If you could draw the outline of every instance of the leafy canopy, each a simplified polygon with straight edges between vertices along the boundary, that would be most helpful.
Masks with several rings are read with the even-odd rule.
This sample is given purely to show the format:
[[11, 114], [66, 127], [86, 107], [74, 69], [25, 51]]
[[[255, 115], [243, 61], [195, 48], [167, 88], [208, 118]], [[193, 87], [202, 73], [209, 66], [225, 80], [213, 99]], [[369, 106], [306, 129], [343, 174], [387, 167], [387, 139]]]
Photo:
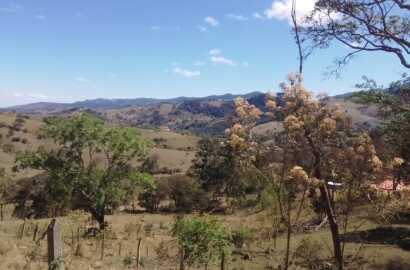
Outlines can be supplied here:
[[130, 163], [133, 159], [146, 156], [147, 147], [151, 146], [150, 142], [140, 137], [140, 133], [136, 129], [124, 127], [106, 127], [101, 120], [86, 114], [55, 119], [49, 122], [38, 130], [38, 136], [51, 139], [57, 144], [57, 148], [50, 151], [41, 146], [35, 151], [18, 152], [15, 157], [19, 168], [29, 168], [41, 170], [45, 170], [49, 175], [46, 187], [51, 199], [67, 205], [72, 201], [73, 197], [77, 198], [77, 203], [89, 210], [99, 223], [100, 227], [104, 227], [104, 215], [107, 210], [115, 208], [123, 202], [126, 193], [122, 181], [126, 179], [132, 182], [150, 181], [148, 175], [137, 172], [131, 168]]

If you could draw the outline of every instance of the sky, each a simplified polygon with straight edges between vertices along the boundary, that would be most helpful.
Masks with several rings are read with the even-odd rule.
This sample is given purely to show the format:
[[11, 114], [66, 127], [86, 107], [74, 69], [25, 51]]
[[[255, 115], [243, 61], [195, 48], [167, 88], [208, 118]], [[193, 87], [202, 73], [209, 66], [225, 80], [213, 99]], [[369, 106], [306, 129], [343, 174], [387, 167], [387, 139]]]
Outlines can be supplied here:
[[[291, 0], [88, 0], [0, 0], [0, 107], [39, 102], [72, 102], [89, 99], [102, 98], [110, 99], [147, 97], [152, 98], [171, 98], [181, 96], [197, 97], [229, 93], [242, 94], [254, 91], [279, 91], [278, 85], [285, 80], [287, 74], [298, 69], [297, 48], [290, 32], [291, 26], [289, 21]], [[390, 54], [369, 52], [360, 55], [343, 71], [341, 79], [327, 78], [323, 75], [334, 58], [349, 52], [348, 48], [340, 44], [335, 44], [330, 48], [318, 51], [304, 63], [304, 85], [313, 92], [326, 92], [332, 95], [353, 91], [355, 83], [361, 83], [362, 74], [375, 79], [383, 85], [399, 78], [399, 74], [405, 71], [396, 58]], [[304, 16], [313, 6], [314, 0], [298, 1], [297, 16]]]

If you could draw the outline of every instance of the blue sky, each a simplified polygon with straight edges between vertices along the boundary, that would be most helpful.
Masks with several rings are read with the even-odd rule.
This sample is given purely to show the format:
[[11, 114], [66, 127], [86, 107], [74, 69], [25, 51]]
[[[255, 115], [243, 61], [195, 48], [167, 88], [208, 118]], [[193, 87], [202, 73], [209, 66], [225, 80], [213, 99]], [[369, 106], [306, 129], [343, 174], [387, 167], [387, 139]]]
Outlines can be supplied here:
[[[284, 80], [288, 72], [294, 71], [298, 68], [297, 49], [292, 37], [288, 20], [290, 0], [105, 0], [0, 0], [0, 107], [43, 101], [52, 102], [72, 102], [80, 100], [99, 98], [134, 98], [141, 97], [170, 98], [180, 96], [202, 96], [229, 93], [239, 94], [255, 91], [278, 91], [277, 85]], [[363, 54], [351, 63], [342, 74], [342, 79], [324, 79], [323, 74], [333, 58], [349, 51], [342, 45], [336, 44], [327, 50], [318, 51], [305, 63], [304, 70], [305, 85], [314, 92], [327, 92], [333, 95], [353, 90], [353, 86], [360, 81], [362, 74], [374, 78], [379, 82], [385, 84], [399, 77], [399, 73], [405, 71], [394, 56], [380, 53]], [[302, 0], [299, 9], [299, 15], [305, 14], [314, 0]]]

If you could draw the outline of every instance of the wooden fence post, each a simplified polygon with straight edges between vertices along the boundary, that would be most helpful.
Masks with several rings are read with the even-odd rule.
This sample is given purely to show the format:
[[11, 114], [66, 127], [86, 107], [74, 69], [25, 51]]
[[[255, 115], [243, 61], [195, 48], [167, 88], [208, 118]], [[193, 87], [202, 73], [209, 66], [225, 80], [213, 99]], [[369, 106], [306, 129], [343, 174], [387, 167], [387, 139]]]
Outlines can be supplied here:
[[20, 239], [22, 239], [25, 231], [27, 220], [25, 217], [24, 221], [20, 234]]
[[102, 233], [102, 238], [101, 253], [101, 260], [103, 260], [104, 254], [105, 239], [105, 235], [106, 234]]
[[221, 268], [219, 269], [224, 270], [225, 270], [225, 253], [226, 252], [222, 251], [221, 258]]
[[39, 229], [39, 226], [37, 222], [36, 225], [34, 229], [33, 238], [33, 242], [36, 241], [37, 234]]
[[121, 242], [119, 243], [118, 256], [121, 256], [121, 252], [122, 244]]
[[[54, 261], [54, 263], [63, 256], [62, 251], [62, 245], [60, 232], [60, 228], [58, 224], [56, 219], [53, 219], [49, 225], [47, 229], [47, 235], [48, 257], [48, 261], [49, 269], [54, 269], [56, 268], [52, 268], [52, 264]], [[61, 263], [59, 270], [65, 269], [64, 268], [64, 267]]]
[[140, 249], [142, 238], [139, 238], [138, 241], [137, 251], [136, 260], [136, 266], [138, 269], [140, 262]]
[[180, 259], [180, 263], [179, 270], [184, 270], [184, 261], [185, 251], [182, 247], [181, 249]]

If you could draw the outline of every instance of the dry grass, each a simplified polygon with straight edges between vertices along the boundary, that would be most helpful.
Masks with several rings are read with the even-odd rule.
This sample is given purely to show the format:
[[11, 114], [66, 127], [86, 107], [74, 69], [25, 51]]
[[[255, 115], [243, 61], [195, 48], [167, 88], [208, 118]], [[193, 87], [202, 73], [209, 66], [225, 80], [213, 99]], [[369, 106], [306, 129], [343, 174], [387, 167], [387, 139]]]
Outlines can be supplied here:
[[[80, 238], [81, 246], [79, 255], [75, 255], [77, 243], [72, 244], [71, 232], [73, 228], [67, 218], [57, 218], [61, 227], [65, 261], [68, 265], [68, 269], [127, 269], [123, 262], [125, 256], [135, 256], [138, 238], [142, 237], [141, 253], [144, 263], [143, 269], [177, 269], [178, 261], [178, 251], [175, 240], [169, 235], [173, 222], [173, 215], [153, 214], [134, 214], [119, 212], [107, 217], [111, 228], [106, 232], [105, 251], [103, 259], [101, 261], [101, 238], [96, 237]], [[39, 249], [33, 253], [34, 247], [32, 240], [34, 226], [38, 221], [40, 232], [44, 231], [51, 219], [45, 219], [28, 222], [27, 229], [23, 239], [19, 240], [19, 235], [23, 221], [14, 219], [7, 216], [7, 221], [0, 222], [0, 253], [1, 269], [24, 269], [27, 265], [27, 255], [31, 252], [35, 255], [31, 263], [31, 269], [46, 269], [46, 242], [42, 240]], [[278, 237], [275, 248], [273, 239], [269, 239], [266, 235], [260, 234], [261, 230], [257, 230], [256, 240], [250, 245], [238, 250], [231, 245], [230, 249], [232, 253], [228, 256], [226, 262], [228, 269], [272, 269], [282, 262], [286, 241], [284, 236]], [[396, 258], [394, 263], [406, 262], [410, 252], [393, 245], [379, 243], [375, 244], [347, 243], [346, 248], [346, 256], [349, 262], [346, 269], [387, 269], [388, 265], [392, 264], [391, 259]], [[291, 241], [293, 269], [306, 269], [307, 261], [317, 260], [331, 263], [331, 251], [326, 247], [331, 245], [331, 239], [327, 227], [315, 232], [294, 234]], [[264, 213], [251, 210], [237, 211], [233, 214], [219, 217], [229, 228], [235, 228], [242, 224], [246, 224], [251, 227], [257, 229], [266, 224], [261, 224], [260, 217]], [[374, 228], [379, 225], [366, 221], [359, 230], [364, 230]], [[353, 230], [363, 221], [358, 216], [352, 222], [349, 230]], [[210, 269], [219, 269], [219, 261], [214, 261]], [[156, 251], [161, 244], [163, 248], [160, 256]], [[117, 254], [121, 243], [121, 255]], [[249, 259], [244, 259], [244, 254], [249, 255]], [[308, 253], [310, 259], [303, 258]], [[194, 267], [190, 269], [204, 269]]]

